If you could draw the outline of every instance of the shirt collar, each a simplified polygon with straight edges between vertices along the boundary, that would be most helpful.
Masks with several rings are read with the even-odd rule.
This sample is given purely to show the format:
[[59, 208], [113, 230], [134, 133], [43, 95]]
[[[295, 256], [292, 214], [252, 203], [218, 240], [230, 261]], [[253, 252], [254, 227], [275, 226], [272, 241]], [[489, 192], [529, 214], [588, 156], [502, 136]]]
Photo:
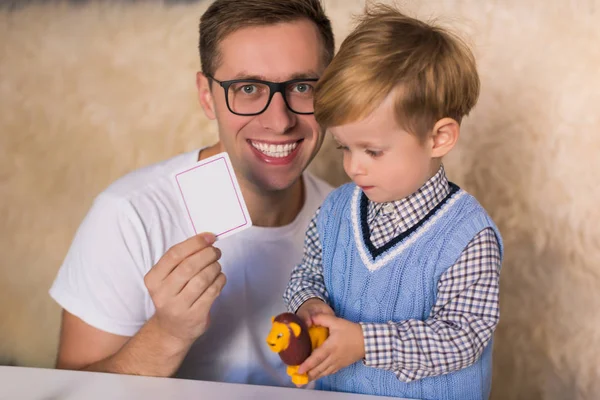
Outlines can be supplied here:
[[400, 226], [400, 231], [407, 230], [421, 220], [449, 194], [450, 187], [442, 164], [436, 174], [432, 177], [418, 190], [409, 196], [399, 200], [385, 203], [376, 203], [369, 200], [368, 209], [368, 222], [370, 225], [372, 221], [382, 215], [395, 220]]

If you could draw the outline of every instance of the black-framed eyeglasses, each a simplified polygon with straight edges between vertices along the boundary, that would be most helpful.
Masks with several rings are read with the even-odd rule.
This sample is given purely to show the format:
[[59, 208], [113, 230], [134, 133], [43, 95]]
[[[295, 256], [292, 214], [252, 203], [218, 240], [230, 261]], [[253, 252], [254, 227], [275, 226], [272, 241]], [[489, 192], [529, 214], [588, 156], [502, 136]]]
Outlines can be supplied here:
[[305, 78], [295, 79], [283, 82], [274, 82], [252, 79], [240, 79], [224, 81], [220, 81], [209, 75], [205, 77], [216, 82], [224, 89], [226, 102], [229, 111], [236, 115], [245, 116], [252, 116], [261, 114], [267, 109], [275, 93], [281, 93], [287, 107], [291, 111], [297, 114], [314, 114], [314, 108], [313, 102], [314, 94], [314, 87], [319, 78]]

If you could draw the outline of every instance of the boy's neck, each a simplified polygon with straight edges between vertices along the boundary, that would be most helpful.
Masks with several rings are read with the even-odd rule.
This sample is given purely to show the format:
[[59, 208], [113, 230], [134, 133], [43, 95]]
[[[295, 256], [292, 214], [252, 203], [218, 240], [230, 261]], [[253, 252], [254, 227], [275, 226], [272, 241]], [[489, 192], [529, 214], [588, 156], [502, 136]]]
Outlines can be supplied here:
[[438, 158], [431, 160], [431, 164], [428, 178], [422, 183], [421, 187], [428, 181], [437, 174], [442, 165], [442, 159]]

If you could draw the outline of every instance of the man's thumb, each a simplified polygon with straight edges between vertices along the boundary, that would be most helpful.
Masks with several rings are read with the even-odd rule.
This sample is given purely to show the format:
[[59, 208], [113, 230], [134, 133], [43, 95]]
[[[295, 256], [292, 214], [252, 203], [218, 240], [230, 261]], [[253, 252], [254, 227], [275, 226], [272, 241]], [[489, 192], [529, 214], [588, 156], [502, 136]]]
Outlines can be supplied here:
[[204, 232], [200, 234], [199, 233], [198, 237], [202, 238], [206, 244], [207, 245], [209, 246], [216, 242], [217, 238], [213, 233], [208, 232]]

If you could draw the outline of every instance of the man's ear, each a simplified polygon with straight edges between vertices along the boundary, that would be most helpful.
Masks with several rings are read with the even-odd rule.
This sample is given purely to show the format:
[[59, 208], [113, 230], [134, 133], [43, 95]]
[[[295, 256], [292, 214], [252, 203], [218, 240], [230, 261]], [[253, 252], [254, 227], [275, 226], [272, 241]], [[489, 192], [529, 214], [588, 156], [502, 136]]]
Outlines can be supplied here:
[[211, 120], [215, 120], [215, 106], [214, 101], [211, 90], [210, 82], [208, 78], [201, 72], [197, 72], [196, 77], [196, 82], [198, 97], [201, 106], [207, 118]]
[[450, 152], [458, 140], [460, 133], [460, 126], [457, 121], [451, 118], [443, 118], [436, 123], [432, 131], [432, 158], [441, 158]]

